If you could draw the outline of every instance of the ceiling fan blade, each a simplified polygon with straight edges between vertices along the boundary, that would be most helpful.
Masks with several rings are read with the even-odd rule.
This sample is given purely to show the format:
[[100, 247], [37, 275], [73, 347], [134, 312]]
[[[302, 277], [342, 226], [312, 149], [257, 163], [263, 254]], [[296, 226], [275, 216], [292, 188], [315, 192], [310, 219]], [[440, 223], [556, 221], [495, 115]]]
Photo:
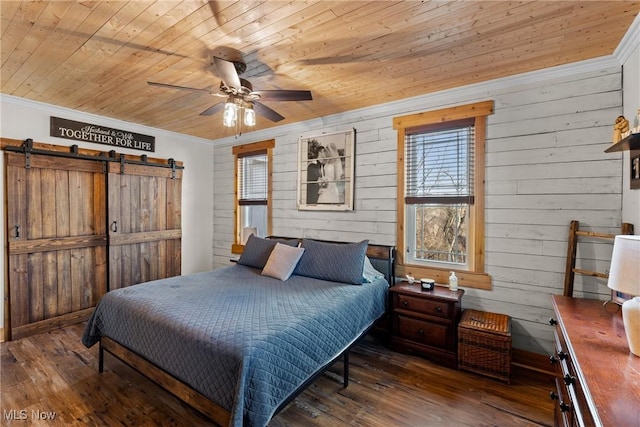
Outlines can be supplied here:
[[310, 91], [306, 90], [261, 90], [259, 91], [253, 92], [259, 94], [261, 100], [276, 101], [298, 101], [313, 100], [312, 95]]
[[284, 119], [284, 117], [272, 109], [268, 107], [263, 104], [254, 101], [254, 109], [256, 113], [274, 122], [278, 122]]
[[200, 116], [210, 116], [218, 112], [219, 111], [223, 110], [225, 103], [226, 102], [221, 102], [216, 104], [215, 104], [207, 109], [200, 113]]
[[221, 58], [214, 56], [214, 62], [222, 80], [225, 86], [239, 89], [241, 86], [240, 78], [233, 62], [227, 61]]
[[208, 93], [212, 93], [210, 89], [204, 89], [188, 87], [183, 86], [161, 83], [151, 81], [147, 81], [148, 84], [152, 86], [156, 86], [169, 88], [182, 90], [195, 91], [199, 91]]

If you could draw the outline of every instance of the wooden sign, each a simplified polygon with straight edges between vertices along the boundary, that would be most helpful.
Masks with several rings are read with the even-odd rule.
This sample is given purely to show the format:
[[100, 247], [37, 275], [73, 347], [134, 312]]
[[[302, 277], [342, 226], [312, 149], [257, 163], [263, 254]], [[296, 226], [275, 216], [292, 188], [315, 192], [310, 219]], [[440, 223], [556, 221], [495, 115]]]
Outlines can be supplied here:
[[80, 141], [109, 145], [116, 147], [128, 148], [151, 152], [155, 152], [155, 137], [122, 130], [75, 121], [50, 116], [50, 136]]

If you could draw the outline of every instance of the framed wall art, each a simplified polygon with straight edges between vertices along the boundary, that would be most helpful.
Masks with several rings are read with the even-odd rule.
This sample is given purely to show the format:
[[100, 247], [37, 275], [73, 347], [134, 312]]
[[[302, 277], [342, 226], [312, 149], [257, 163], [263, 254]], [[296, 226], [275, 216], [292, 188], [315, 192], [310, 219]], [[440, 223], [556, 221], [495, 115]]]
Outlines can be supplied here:
[[298, 210], [342, 211], [352, 211], [353, 209], [355, 128], [347, 131], [311, 136], [303, 136], [299, 138], [297, 180], [297, 204]]

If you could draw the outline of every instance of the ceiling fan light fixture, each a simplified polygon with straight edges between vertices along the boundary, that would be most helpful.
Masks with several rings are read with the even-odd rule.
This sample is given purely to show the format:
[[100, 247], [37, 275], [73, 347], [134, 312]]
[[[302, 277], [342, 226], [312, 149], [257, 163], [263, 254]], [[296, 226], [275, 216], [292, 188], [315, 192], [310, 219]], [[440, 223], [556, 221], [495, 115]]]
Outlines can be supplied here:
[[246, 69], [246, 63], [239, 61], [230, 61], [214, 56], [213, 60], [221, 79], [218, 91], [213, 91], [209, 88], [198, 88], [148, 81], [149, 85], [158, 86], [176, 89], [210, 93], [208, 94], [226, 98], [226, 101], [216, 103], [200, 113], [200, 116], [211, 116], [223, 109], [223, 127], [235, 128], [236, 137], [240, 136], [244, 128], [256, 127], [257, 122], [257, 114], [275, 123], [285, 119], [282, 115], [265, 105], [260, 101], [307, 101], [313, 99], [310, 90], [290, 90], [282, 89], [253, 91], [253, 86], [250, 81], [239, 77]]
[[237, 117], [237, 107], [232, 99], [228, 99], [224, 106], [223, 121], [223, 125], [226, 127], [232, 127], [236, 125]]
[[244, 111], [244, 122], [245, 126], [247, 126], [251, 127], [256, 125], [256, 116], [255, 112], [251, 103], [246, 103]]

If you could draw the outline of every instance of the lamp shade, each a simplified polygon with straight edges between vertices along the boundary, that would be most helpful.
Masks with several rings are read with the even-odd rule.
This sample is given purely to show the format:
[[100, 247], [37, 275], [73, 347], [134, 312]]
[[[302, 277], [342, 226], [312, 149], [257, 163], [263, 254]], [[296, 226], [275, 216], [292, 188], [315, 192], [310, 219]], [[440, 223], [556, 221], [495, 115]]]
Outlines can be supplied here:
[[224, 106], [223, 121], [223, 125], [226, 127], [230, 127], [235, 126], [237, 118], [237, 110], [236, 106], [233, 102], [227, 101]]
[[250, 126], [255, 126], [256, 122], [256, 117], [255, 112], [252, 106], [248, 104], [245, 108], [244, 124], [247, 126], [252, 127]]
[[258, 236], [257, 229], [256, 227], [244, 227], [242, 231], [242, 237], [241, 235], [242, 244], [245, 245], [248, 239], [251, 234], [255, 235], [256, 237]]
[[633, 296], [640, 296], [640, 236], [636, 235], [617, 235], [615, 237], [611, 263], [607, 285], [610, 289]]

